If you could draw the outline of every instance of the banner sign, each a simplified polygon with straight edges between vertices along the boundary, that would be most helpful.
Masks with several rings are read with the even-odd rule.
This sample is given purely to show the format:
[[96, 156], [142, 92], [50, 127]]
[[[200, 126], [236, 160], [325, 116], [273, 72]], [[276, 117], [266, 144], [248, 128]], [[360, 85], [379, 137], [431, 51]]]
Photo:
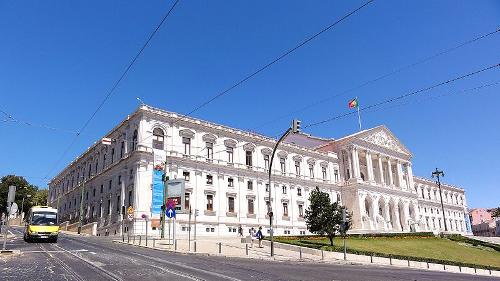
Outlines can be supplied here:
[[163, 190], [164, 184], [162, 180], [164, 173], [164, 165], [166, 156], [166, 152], [163, 150], [153, 149], [154, 158], [154, 162], [152, 188], [152, 200], [151, 211], [153, 215], [159, 215], [161, 212], [161, 207], [163, 203]]

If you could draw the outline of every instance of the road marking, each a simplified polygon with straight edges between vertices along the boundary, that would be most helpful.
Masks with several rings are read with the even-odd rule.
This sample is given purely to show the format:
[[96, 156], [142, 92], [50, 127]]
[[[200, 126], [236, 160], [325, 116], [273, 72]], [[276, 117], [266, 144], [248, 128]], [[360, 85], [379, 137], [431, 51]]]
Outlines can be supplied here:
[[[22, 253], [58, 253], [65, 252], [67, 251], [57, 250], [29, 250], [27, 251], [22, 251]], [[88, 250], [82, 249], [80, 250], [70, 250], [70, 252], [88, 252]]]

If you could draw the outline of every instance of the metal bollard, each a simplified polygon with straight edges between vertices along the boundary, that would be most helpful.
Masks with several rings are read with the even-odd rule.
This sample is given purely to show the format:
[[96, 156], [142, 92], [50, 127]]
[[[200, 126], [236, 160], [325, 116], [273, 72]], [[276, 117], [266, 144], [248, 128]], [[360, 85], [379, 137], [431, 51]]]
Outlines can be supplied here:
[[221, 246], [222, 246], [220, 241], [219, 244], [219, 254], [221, 254]]
[[389, 257], [390, 261], [390, 265], [392, 265], [392, 256]]
[[142, 243], [142, 237], [143, 236], [139, 235], [139, 245], [143, 244]]
[[249, 253], [248, 244], [244, 244], [246, 245], [246, 254], [248, 257]]
[[427, 269], [429, 269], [429, 262], [427, 262]]
[[194, 241], [194, 252], [197, 252], [197, 243], [198, 242]]
[[148, 246], [148, 237], [146, 234], [145, 239], [145, 246]]
[[474, 267], [474, 272], [477, 273], [476, 267], [475, 269]]
[[370, 262], [373, 263], [373, 255], [370, 255]]
[[459, 272], [462, 272], [461, 267], [460, 265], [459, 268]]
[[302, 249], [303, 248], [299, 247], [299, 259], [302, 260]]
[[410, 266], [410, 261], [411, 260], [407, 259], [408, 265], [409, 268]]
[[155, 248], [156, 239], [154, 237], [153, 240], [153, 248]]
[[177, 247], [178, 249], [177, 244], [177, 240], [178, 239], [174, 240], [174, 250], [177, 251]]
[[446, 272], [446, 266], [447, 265], [443, 264], [443, 268]]
[[127, 243], [130, 244], [130, 236], [127, 236]]
[[133, 244], [135, 244], [136, 236], [134, 234], [133, 239]]
[[324, 260], [324, 252], [325, 251], [321, 250], [321, 259]]

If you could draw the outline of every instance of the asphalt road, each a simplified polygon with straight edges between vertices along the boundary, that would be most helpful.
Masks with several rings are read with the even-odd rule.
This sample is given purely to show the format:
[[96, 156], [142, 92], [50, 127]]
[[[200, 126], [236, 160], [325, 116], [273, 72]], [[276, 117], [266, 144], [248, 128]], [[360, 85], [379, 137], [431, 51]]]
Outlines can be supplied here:
[[131, 280], [146, 281], [169, 280], [303, 280], [417, 280], [500, 280], [497, 278], [469, 275], [372, 266], [330, 264], [302, 262], [278, 262], [220, 257], [187, 255], [158, 251], [113, 243], [109, 238], [91, 237], [83, 237], [61, 234], [57, 244], [45, 243], [27, 243], [22, 240], [21, 228], [16, 228], [12, 231], [17, 237], [9, 240], [8, 249], [22, 250], [20, 255], [0, 257], [0, 280], [4, 281], [17, 280]]

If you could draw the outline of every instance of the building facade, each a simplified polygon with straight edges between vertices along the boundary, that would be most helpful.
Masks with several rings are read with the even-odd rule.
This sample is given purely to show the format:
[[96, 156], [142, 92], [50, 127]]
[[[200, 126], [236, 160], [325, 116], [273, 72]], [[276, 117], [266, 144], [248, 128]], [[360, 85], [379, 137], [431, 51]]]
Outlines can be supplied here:
[[[82, 208], [83, 224], [97, 222], [97, 233], [101, 235], [120, 234], [123, 228], [127, 233], [143, 234], [147, 227], [150, 233], [159, 234], [161, 205], [162, 199], [157, 196], [163, 170], [172, 179], [185, 179], [185, 209], [198, 210], [196, 229], [198, 235], [235, 235], [238, 226], [267, 228], [269, 221], [267, 214], [269, 201], [272, 207], [276, 235], [299, 235], [308, 234], [304, 220], [305, 211], [309, 205], [309, 193], [316, 187], [329, 194], [332, 200], [342, 202], [353, 214], [352, 232], [373, 232], [444, 231], [446, 227], [449, 232], [467, 233], [467, 208], [464, 190], [450, 185], [442, 184], [445, 213], [441, 212], [439, 194], [434, 181], [412, 176], [411, 154], [384, 125], [337, 140], [323, 139], [302, 134], [292, 135], [279, 146], [272, 164], [272, 183], [268, 185], [268, 173], [275, 140], [264, 136], [208, 122], [143, 105], [104, 136], [113, 140], [109, 145], [98, 141], [49, 182], [49, 204], [58, 208], [61, 221], [77, 222]], [[187, 212], [180, 212], [176, 218], [176, 235], [187, 235], [189, 220]], [[130, 222], [122, 212], [123, 208], [134, 207], [133, 218]], [[147, 225], [143, 216], [150, 218]], [[271, 199], [268, 193], [271, 187]]]
[[475, 236], [500, 236], [498, 233], [498, 219], [493, 218], [492, 215], [495, 209], [493, 208], [474, 208], [469, 211], [469, 215], [471, 219], [472, 223], [472, 231]]

